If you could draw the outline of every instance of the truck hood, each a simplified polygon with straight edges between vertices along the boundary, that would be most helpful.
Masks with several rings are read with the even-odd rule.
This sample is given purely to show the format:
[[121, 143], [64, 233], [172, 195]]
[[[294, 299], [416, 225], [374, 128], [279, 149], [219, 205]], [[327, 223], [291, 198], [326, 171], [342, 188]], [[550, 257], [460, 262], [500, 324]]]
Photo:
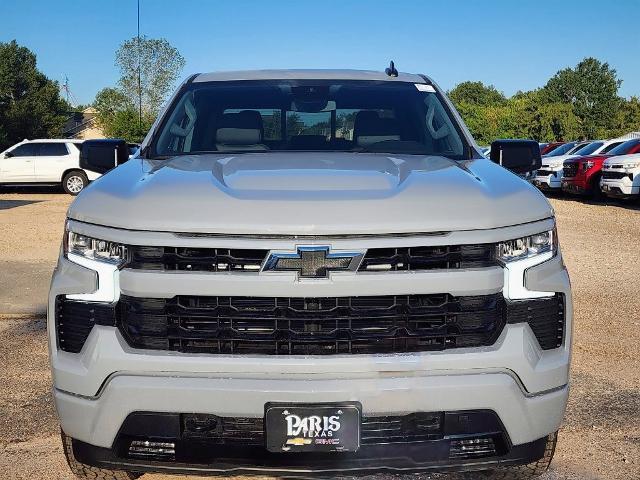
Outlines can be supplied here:
[[636, 154], [621, 155], [615, 156], [611, 156], [606, 159], [604, 163], [606, 165], [622, 165], [637, 164], [640, 160], [640, 153], [634, 153]]
[[576, 155], [558, 155], [560, 156], [548, 157], [542, 157], [542, 167], [548, 167], [553, 163], [563, 162], [564, 161], [578, 156]]
[[463, 230], [488, 229], [525, 223], [547, 218], [553, 215], [552, 208], [544, 196], [522, 179], [486, 159], [478, 159], [461, 162], [437, 156], [400, 155], [336, 152], [264, 152], [260, 153], [190, 155], [163, 160], [132, 159], [95, 181], [79, 195], [69, 208], [69, 218], [99, 225], [139, 230], [204, 233], [310, 235], [407, 233], [421, 233]]

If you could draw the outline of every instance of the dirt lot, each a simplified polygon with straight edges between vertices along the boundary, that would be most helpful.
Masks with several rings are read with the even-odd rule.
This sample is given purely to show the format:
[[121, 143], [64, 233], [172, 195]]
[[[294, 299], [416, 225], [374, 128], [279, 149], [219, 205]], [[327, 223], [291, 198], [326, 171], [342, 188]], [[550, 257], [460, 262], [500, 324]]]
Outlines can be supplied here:
[[[569, 406], [552, 469], [543, 479], [640, 479], [640, 297], [640, 208], [622, 204], [596, 205], [565, 199], [552, 199], [558, 218], [561, 243], [574, 287], [576, 314], [572, 387]], [[5, 479], [72, 479], [62, 456], [55, 413], [52, 406], [43, 314], [49, 278], [59, 246], [65, 211], [71, 197], [49, 191], [32, 193], [0, 193], [0, 366], [0, 472]], [[147, 475], [143, 478], [158, 480], [164, 477]], [[452, 477], [433, 476], [444, 480]]]

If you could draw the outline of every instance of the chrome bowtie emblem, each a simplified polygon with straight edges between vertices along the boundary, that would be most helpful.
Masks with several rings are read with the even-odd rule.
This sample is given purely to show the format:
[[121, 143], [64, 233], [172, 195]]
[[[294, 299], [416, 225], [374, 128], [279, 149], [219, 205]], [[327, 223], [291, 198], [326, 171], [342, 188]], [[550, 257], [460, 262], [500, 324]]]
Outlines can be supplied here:
[[299, 246], [295, 252], [291, 252], [271, 251], [263, 265], [262, 272], [270, 272], [293, 271], [298, 272], [299, 278], [328, 278], [330, 272], [351, 271], [356, 272], [364, 256], [364, 252], [331, 251], [328, 246]]

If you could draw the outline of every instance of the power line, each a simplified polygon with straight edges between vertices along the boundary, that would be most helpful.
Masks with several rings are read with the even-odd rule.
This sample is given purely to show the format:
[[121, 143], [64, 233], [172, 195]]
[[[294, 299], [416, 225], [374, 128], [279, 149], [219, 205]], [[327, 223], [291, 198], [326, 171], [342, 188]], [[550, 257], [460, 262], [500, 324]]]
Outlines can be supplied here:
[[141, 78], [141, 67], [140, 44], [140, 0], [137, 0], [137, 45], [138, 67], [138, 89], [139, 111], [139, 126], [143, 125], [142, 124], [142, 101]]

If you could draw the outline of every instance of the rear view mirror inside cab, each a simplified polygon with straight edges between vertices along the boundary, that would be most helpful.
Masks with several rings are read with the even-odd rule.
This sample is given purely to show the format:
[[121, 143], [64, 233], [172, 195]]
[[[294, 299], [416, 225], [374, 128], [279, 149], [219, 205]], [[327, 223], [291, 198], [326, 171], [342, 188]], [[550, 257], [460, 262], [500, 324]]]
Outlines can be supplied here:
[[314, 113], [327, 112], [336, 110], [336, 102], [332, 100], [328, 101], [325, 99], [296, 99], [291, 102], [290, 111], [306, 113]]

